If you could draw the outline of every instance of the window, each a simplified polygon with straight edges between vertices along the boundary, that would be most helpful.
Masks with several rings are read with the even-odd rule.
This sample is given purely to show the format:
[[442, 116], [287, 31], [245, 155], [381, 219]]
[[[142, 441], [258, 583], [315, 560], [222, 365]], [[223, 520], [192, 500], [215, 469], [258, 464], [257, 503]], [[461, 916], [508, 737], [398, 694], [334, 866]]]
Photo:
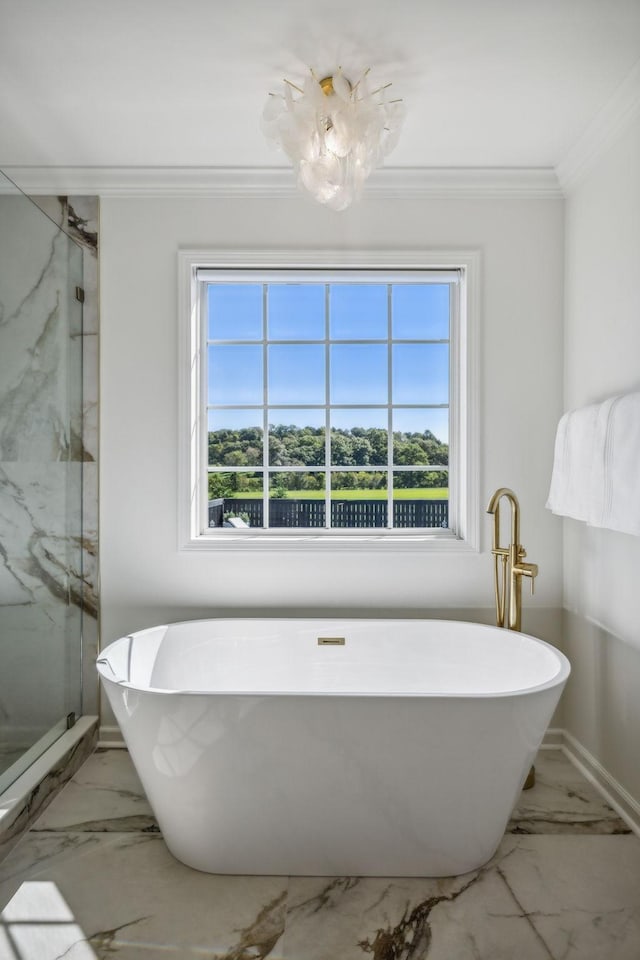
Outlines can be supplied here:
[[418, 268], [414, 262], [404, 267], [295, 265], [301, 254], [292, 254], [293, 264], [254, 266], [217, 263], [196, 254], [181, 254], [184, 296], [190, 319], [183, 337], [183, 369], [191, 372], [182, 381], [184, 447], [182, 527], [191, 544], [349, 541], [354, 542], [471, 541], [466, 483], [469, 462], [468, 347], [467, 325], [468, 263]]

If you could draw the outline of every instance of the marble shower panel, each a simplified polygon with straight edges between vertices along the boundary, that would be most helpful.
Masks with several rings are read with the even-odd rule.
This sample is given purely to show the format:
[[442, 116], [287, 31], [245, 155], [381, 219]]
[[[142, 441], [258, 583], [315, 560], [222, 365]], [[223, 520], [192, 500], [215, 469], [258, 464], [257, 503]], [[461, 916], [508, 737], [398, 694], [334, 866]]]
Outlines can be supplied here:
[[[1, 227], [0, 236], [0, 654], [4, 663], [0, 685], [0, 740], [30, 743], [72, 709], [80, 711], [80, 633], [82, 616], [86, 657], [93, 660], [97, 644], [97, 463], [97, 244], [98, 198], [80, 198], [77, 211], [66, 198], [40, 198], [46, 218], [24, 196], [0, 194]], [[96, 684], [92, 677], [84, 712], [97, 712]], [[85, 288], [84, 318], [74, 298], [74, 284]], [[85, 255], [66, 233], [82, 239]]]
[[94, 663], [98, 653], [98, 598], [97, 594], [98, 574], [97, 560], [98, 550], [98, 478], [99, 322], [99, 273], [98, 269], [99, 197], [47, 197], [41, 196], [33, 199], [47, 216], [66, 231], [83, 250], [82, 283], [84, 294], [82, 332], [82, 426], [78, 459], [82, 461], [83, 497], [82, 505], [83, 513], [82, 546], [83, 552], [83, 599], [85, 616], [83, 642], [84, 659], [91, 665], [83, 688], [85, 699], [83, 713], [97, 714], [97, 686]]
[[97, 681], [95, 663], [99, 650], [98, 553], [98, 463], [99, 441], [98, 424], [99, 404], [99, 279], [98, 263], [99, 241], [99, 199], [95, 197], [68, 197], [58, 199], [69, 233], [84, 250], [83, 265], [83, 286], [85, 299], [83, 306], [82, 351], [83, 378], [82, 389], [82, 435], [83, 483], [82, 506], [83, 596], [83, 671], [82, 682], [84, 715], [97, 715], [99, 711]]

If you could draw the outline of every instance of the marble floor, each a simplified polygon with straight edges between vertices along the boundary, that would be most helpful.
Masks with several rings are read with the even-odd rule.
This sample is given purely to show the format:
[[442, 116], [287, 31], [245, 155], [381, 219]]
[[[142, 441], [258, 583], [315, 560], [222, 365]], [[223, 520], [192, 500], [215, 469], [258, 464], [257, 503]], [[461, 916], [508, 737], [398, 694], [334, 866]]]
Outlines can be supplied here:
[[177, 863], [167, 851], [125, 750], [95, 751], [0, 865], [0, 960], [268, 960], [560, 960], [638, 960], [640, 956], [640, 841], [559, 750], [542, 750], [536, 762], [537, 786], [523, 794], [495, 857], [482, 868], [464, 876], [441, 879], [231, 877], [202, 874]]

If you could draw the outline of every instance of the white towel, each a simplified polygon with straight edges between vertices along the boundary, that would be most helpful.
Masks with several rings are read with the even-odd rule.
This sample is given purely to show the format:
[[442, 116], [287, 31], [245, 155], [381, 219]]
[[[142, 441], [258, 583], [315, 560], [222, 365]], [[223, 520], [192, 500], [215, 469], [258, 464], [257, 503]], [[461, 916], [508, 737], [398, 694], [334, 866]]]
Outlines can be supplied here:
[[547, 506], [554, 513], [584, 521], [594, 526], [640, 535], [640, 392], [608, 399], [564, 414], [559, 423], [556, 438], [553, 470]]
[[546, 505], [553, 513], [588, 522], [594, 511], [592, 500], [593, 481], [592, 474], [594, 458], [596, 430], [600, 404], [594, 404], [564, 414], [559, 423], [556, 437], [553, 470], [548, 500]]
[[588, 513], [584, 519], [591, 525], [598, 526], [603, 526], [604, 517], [605, 491], [607, 480], [607, 451], [611, 417], [612, 413], [620, 397], [613, 397], [595, 405], [596, 411], [593, 427], [592, 446], [590, 453], [590, 466], [588, 476]]
[[604, 454], [604, 483], [601, 522], [594, 516], [591, 523], [628, 534], [640, 535], [640, 391], [616, 398], [611, 405]]

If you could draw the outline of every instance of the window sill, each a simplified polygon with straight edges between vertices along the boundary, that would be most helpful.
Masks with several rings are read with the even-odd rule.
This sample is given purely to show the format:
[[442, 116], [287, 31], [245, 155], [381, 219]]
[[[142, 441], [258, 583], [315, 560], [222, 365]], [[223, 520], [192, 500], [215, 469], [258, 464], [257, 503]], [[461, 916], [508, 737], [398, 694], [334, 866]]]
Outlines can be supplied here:
[[448, 531], [401, 534], [395, 531], [366, 534], [348, 534], [344, 532], [302, 533], [270, 531], [247, 533], [234, 530], [197, 536], [182, 545], [181, 550], [189, 552], [211, 552], [235, 550], [246, 551], [270, 551], [281, 552], [302, 551], [371, 552], [472, 553], [478, 553], [478, 547]]

